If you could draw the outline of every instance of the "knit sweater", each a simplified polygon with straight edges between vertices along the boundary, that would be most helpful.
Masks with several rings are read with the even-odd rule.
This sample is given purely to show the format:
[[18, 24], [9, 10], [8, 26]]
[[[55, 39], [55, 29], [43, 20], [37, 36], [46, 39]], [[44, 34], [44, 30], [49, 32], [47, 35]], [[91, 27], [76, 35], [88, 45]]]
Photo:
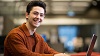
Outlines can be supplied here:
[[56, 51], [48, 46], [48, 45], [39, 34], [35, 32], [34, 35], [35, 36], [30, 36], [29, 30], [27, 28], [25, 24], [26, 23], [23, 24], [20, 26], [11, 30], [8, 34], [6, 38], [5, 37], [4, 46], [4, 56], [53, 56], [55, 54], [60, 53]]

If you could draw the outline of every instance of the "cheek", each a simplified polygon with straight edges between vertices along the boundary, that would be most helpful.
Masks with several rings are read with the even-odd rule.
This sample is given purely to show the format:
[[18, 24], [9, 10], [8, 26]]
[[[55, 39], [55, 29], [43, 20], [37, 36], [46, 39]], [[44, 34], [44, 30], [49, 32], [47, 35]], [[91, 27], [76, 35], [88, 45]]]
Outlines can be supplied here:
[[32, 14], [31, 13], [29, 17], [32, 18], [36, 17], [36, 16]]
[[40, 19], [40, 22], [44, 22], [43, 21], [44, 18]]

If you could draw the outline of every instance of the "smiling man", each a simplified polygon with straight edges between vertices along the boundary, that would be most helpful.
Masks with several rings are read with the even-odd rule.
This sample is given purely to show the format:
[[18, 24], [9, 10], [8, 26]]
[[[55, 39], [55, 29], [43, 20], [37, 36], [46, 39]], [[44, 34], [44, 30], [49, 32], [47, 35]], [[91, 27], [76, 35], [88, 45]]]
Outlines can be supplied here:
[[46, 4], [44, 2], [40, 1], [32, 1], [27, 5], [26, 12], [26, 23], [24, 23], [20, 26], [18, 26], [18, 27], [11, 30], [8, 34], [4, 42], [4, 56], [67, 56], [66, 54], [60, 53], [49, 47], [48, 45], [39, 34], [35, 32], [38, 27], [39, 27], [45, 16], [46, 10]]

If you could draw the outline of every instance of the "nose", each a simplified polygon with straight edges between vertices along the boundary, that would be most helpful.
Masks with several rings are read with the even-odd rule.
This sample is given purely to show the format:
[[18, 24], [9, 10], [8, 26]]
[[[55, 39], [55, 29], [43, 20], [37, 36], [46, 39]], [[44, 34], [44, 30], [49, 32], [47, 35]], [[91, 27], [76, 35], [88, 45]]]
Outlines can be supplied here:
[[39, 14], [35, 17], [39, 19], [40, 19], [40, 15]]
[[41, 19], [40, 15], [36, 15], [35, 20], [41, 21]]

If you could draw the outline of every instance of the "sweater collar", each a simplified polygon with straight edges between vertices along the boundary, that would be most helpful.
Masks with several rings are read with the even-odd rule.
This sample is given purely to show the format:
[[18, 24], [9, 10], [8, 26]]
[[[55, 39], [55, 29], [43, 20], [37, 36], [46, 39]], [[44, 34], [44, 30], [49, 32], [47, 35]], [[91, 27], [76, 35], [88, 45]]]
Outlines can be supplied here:
[[22, 29], [26, 36], [30, 36], [30, 33], [28, 29], [25, 24], [27, 23], [23, 23], [21, 26]]

